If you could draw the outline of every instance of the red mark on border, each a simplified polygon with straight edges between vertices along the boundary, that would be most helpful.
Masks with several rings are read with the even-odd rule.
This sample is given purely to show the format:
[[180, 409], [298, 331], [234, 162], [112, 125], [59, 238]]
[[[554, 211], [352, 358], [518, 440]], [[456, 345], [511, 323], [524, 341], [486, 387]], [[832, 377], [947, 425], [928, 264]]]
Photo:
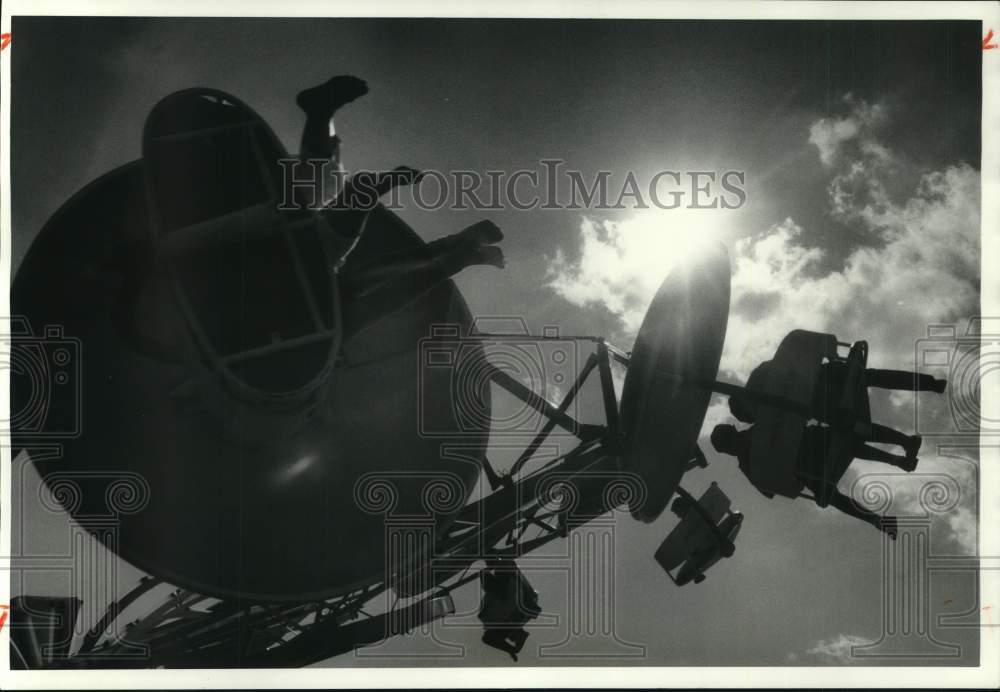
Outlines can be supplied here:
[[0, 630], [2, 630], [3, 626], [6, 622], [8, 615], [9, 606], [5, 605], [0, 605]]
[[0, 50], [6, 49], [9, 44], [10, 44], [11, 40], [11, 33], [4, 33], [0, 35]]
[[[998, 49], [998, 43], [990, 43], [990, 41], [993, 37], [994, 33], [992, 28], [989, 28], [987, 34], [982, 41], [982, 50]], [[7, 40], [9, 41], [9, 35]]]

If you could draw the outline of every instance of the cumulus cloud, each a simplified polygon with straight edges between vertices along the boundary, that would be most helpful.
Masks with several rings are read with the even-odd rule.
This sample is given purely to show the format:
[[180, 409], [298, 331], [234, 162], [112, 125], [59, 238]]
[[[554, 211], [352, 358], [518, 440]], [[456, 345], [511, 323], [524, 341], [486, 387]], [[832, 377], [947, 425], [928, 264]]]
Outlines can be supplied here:
[[723, 356], [722, 368], [744, 381], [753, 367], [772, 356], [781, 337], [796, 328], [825, 331], [830, 322], [828, 316], [845, 303], [848, 286], [834, 274], [816, 278], [816, 268], [826, 255], [821, 248], [808, 248], [799, 243], [802, 230], [790, 217], [759, 235], [737, 241], [733, 249], [734, 261], [732, 292], [734, 297]]
[[[977, 504], [978, 484], [978, 465], [974, 454], [940, 453], [926, 441], [917, 471], [911, 474], [893, 471], [887, 472], [885, 465], [859, 461], [852, 463], [840, 484], [842, 490], [863, 505], [867, 505], [880, 512], [929, 522], [934, 551], [952, 552], [956, 549], [962, 554], [974, 554], [977, 548], [978, 534], [978, 522], [975, 510]], [[878, 484], [888, 489], [889, 494], [883, 503]], [[941, 541], [952, 543], [945, 547]]]
[[[786, 218], [757, 234], [741, 238], [733, 244], [732, 304], [721, 368], [724, 377], [743, 382], [756, 365], [772, 356], [783, 335], [796, 328], [832, 333], [841, 341], [867, 340], [870, 346], [869, 367], [915, 368], [915, 344], [934, 324], [957, 323], [963, 333], [965, 320], [978, 312], [980, 268], [980, 184], [978, 171], [960, 161], [933, 171], [915, 171], [877, 138], [889, 115], [886, 108], [847, 97], [848, 114], [841, 119], [822, 118], [813, 123], [808, 136], [830, 173], [828, 213], [866, 239], [834, 264], [828, 248], [806, 242], [808, 236], [793, 218]], [[686, 246], [649, 219], [641, 216], [615, 223], [585, 219], [581, 222], [579, 257], [572, 260], [561, 250], [550, 264], [550, 287], [575, 305], [600, 305], [619, 317], [625, 342], [632, 338], [661, 279]], [[975, 519], [968, 500], [975, 497], [975, 468], [938, 456], [928, 449], [922, 456], [921, 469], [957, 474], [957, 482], [964, 488], [963, 503], [943, 516], [953, 539], [967, 549], [975, 543]], [[911, 428], [913, 396], [887, 398], [880, 422]], [[703, 433], [728, 415], [724, 402], [717, 400], [710, 409]], [[912, 505], [919, 499], [902, 488], [898, 502]], [[900, 190], [900, 179], [911, 180], [909, 188]]]
[[[757, 236], [737, 241], [734, 251], [736, 257], [733, 280], [734, 303], [723, 367], [744, 378], [755, 364], [770, 356], [783, 334], [796, 327], [833, 332], [844, 341], [866, 339], [870, 342], [872, 366], [897, 367], [913, 361], [914, 341], [925, 334], [927, 326], [969, 317], [977, 311], [979, 295], [979, 174], [967, 165], [961, 164], [924, 175], [912, 197], [901, 205], [890, 204], [878, 214], [880, 245], [858, 247], [848, 255], [841, 269], [816, 273], [824, 250], [801, 244], [801, 229], [789, 218]], [[868, 212], [856, 209], [860, 223], [868, 223]]]
[[663, 279], [676, 263], [697, 252], [704, 242], [719, 235], [712, 210], [674, 210], [667, 212], [656, 210], [644, 210], [623, 221], [595, 220], [584, 216], [581, 222], [579, 256], [573, 260], [560, 247], [549, 263], [549, 287], [575, 305], [584, 306], [602, 305], [621, 320], [624, 339], [635, 336], [649, 304]]
[[858, 635], [850, 634], [840, 634], [835, 637], [818, 641], [813, 647], [807, 649], [807, 653], [820, 657], [826, 662], [833, 663], [848, 664], [854, 661], [852, 654], [852, 648], [872, 643], [872, 641]]
[[820, 118], [811, 125], [809, 133], [809, 142], [816, 146], [823, 165], [832, 166], [845, 154], [860, 154], [875, 157], [888, 157], [888, 151], [877, 141], [878, 134], [888, 120], [886, 107], [881, 104], [870, 105], [864, 101], [856, 98], [851, 94], [847, 94], [842, 99], [849, 111], [845, 117]]
[[[733, 302], [722, 368], [743, 380], [757, 363], [770, 357], [782, 336], [795, 327], [833, 332], [844, 340], [866, 339], [871, 343], [872, 365], [899, 365], [913, 360], [914, 341], [925, 333], [927, 325], [951, 321], [974, 314], [978, 305], [979, 261], [979, 175], [971, 166], [960, 164], [924, 175], [912, 196], [902, 204], [892, 204], [878, 213], [878, 245], [857, 247], [838, 270], [825, 269], [826, 250], [802, 242], [802, 228], [790, 217], [759, 234], [734, 243]], [[581, 223], [579, 257], [573, 260], [560, 248], [549, 265], [549, 286], [569, 301], [579, 306], [600, 305], [619, 317], [625, 340], [634, 336], [659, 283], [686, 247], [663, 228], [662, 223], [641, 215], [623, 222], [597, 221], [585, 217]], [[856, 209], [858, 223], [867, 223], [868, 214]]]

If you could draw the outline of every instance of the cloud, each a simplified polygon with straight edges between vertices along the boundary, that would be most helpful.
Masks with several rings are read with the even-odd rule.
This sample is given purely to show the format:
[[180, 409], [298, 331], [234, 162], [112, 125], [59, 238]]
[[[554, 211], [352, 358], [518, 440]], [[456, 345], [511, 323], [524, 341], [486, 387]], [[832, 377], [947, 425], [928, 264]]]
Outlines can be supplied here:
[[586, 217], [581, 220], [578, 256], [572, 260], [562, 248], [558, 248], [548, 267], [548, 286], [571, 303], [580, 306], [601, 306], [620, 318], [623, 340], [631, 341], [638, 329], [648, 306], [664, 278], [675, 264], [697, 254], [706, 242], [722, 237], [725, 230], [718, 225], [718, 216], [714, 210], [643, 210], [622, 221], [596, 220]]
[[840, 634], [835, 637], [818, 641], [813, 647], [807, 649], [806, 653], [821, 657], [825, 662], [845, 664], [854, 662], [852, 651], [853, 647], [863, 646], [872, 642], [858, 635], [848, 634]]
[[[979, 311], [980, 174], [963, 162], [919, 175], [909, 194], [897, 202], [888, 192], [888, 181], [903, 165], [892, 152], [875, 142], [848, 155], [843, 151], [828, 189], [831, 214], [871, 240], [848, 253], [841, 267], [823, 271], [826, 252], [804, 243], [802, 229], [789, 218], [759, 235], [739, 241], [734, 247], [733, 303], [722, 367], [743, 382], [752, 368], [772, 355], [781, 337], [795, 327], [837, 334], [840, 341], [868, 340], [870, 348], [869, 367], [915, 369], [915, 344], [933, 324], [958, 323], [959, 334], [965, 331], [964, 321]], [[975, 504], [978, 481], [976, 464], [941, 456], [927, 443], [917, 473], [910, 475], [890, 469], [894, 500], [889, 514], [926, 516], [926, 498], [921, 489], [943, 477], [958, 499], [954, 506], [930, 513], [936, 538], [954, 542], [966, 555], [975, 551], [977, 535]], [[912, 427], [914, 398], [910, 395], [887, 397], [875, 416], [878, 421], [905, 430]], [[854, 462], [840, 485], [845, 491], [865, 473], [887, 474], [885, 465]]]
[[[733, 303], [722, 369], [744, 379], [758, 362], [770, 357], [782, 336], [795, 327], [830, 332], [845, 340], [869, 340], [872, 366], [899, 366], [913, 360], [914, 342], [926, 333], [927, 326], [966, 318], [977, 312], [979, 296], [979, 173], [963, 162], [921, 175], [905, 199], [897, 202], [884, 192], [885, 180], [899, 164], [894, 154], [875, 140], [865, 141], [849, 160], [843, 151], [830, 187], [830, 213], [872, 240], [848, 253], [840, 267], [830, 267], [827, 249], [803, 242], [804, 231], [791, 217], [734, 244]], [[632, 339], [660, 282], [674, 262], [690, 249], [691, 237], [664, 232], [662, 216], [640, 214], [618, 223], [585, 218], [581, 221], [579, 255], [573, 260], [560, 248], [549, 264], [549, 286], [576, 306], [601, 306], [618, 317], [625, 341]], [[886, 117], [884, 108], [851, 101], [861, 138]], [[711, 233], [706, 215], [699, 222], [679, 224], [697, 237]], [[810, 138], [817, 141], [816, 132], [837, 128], [821, 119], [812, 128]], [[821, 152], [829, 152], [829, 138], [819, 137]]]
[[860, 208], [843, 198], [838, 202], [881, 241], [880, 245], [858, 247], [847, 256], [841, 269], [817, 273], [825, 254], [823, 249], [802, 244], [802, 230], [790, 217], [757, 236], [736, 242], [733, 282], [734, 304], [722, 367], [744, 379], [755, 364], [772, 355], [779, 339], [793, 327], [834, 333], [842, 340], [869, 340], [872, 366], [900, 367], [913, 361], [915, 340], [925, 335], [927, 326], [967, 318], [977, 312], [979, 296], [979, 174], [967, 165], [961, 164], [923, 175], [913, 195], [903, 205], [891, 204], [876, 212], [866, 205]]
[[809, 142], [817, 147], [821, 162], [827, 166], [832, 166], [845, 154], [861, 154], [874, 157], [888, 157], [888, 152], [877, 140], [878, 133], [888, 121], [887, 108], [881, 104], [868, 105], [865, 101], [857, 99], [851, 94], [846, 94], [842, 100], [849, 110], [849, 114], [841, 118], [823, 118], [816, 121], [811, 125], [809, 133]]
[[737, 241], [733, 249], [735, 259], [732, 280], [732, 292], [737, 298], [730, 316], [721, 368], [744, 381], [753, 367], [772, 356], [781, 337], [796, 328], [824, 331], [829, 327], [828, 315], [835, 312], [846, 300], [847, 286], [836, 276], [815, 277], [816, 269], [826, 255], [822, 249], [800, 245], [802, 230], [790, 217], [759, 235]]
[[[870, 494], [864, 489], [875, 487], [871, 484], [881, 484], [890, 489], [891, 499], [887, 506], [878, 509], [886, 514], [927, 520], [930, 524], [933, 551], [969, 555], [976, 553], [978, 536], [978, 522], [975, 510], [978, 492], [978, 463], [974, 449], [967, 455], [941, 455], [929, 442], [925, 442], [918, 468], [914, 473], [886, 471], [886, 465], [859, 461], [852, 463], [840, 484], [842, 491], [853, 496], [859, 503], [870, 506], [881, 504], [878, 489]], [[941, 546], [942, 540], [953, 545]]]
[[[834, 265], [829, 248], [807, 242], [804, 230], [791, 216], [733, 244], [732, 304], [721, 366], [722, 377], [744, 382], [755, 365], [771, 357], [783, 336], [796, 327], [835, 334], [840, 341], [868, 340], [870, 348], [869, 367], [915, 368], [915, 342], [926, 335], [929, 324], [958, 323], [958, 333], [965, 333], [964, 321], [979, 311], [980, 247], [980, 183], [978, 171], [961, 161], [933, 171], [917, 171], [877, 138], [890, 115], [884, 105], [868, 105], [849, 96], [844, 99], [850, 112], [842, 119], [817, 119], [808, 134], [832, 176], [827, 188], [829, 215], [864, 239]], [[560, 250], [550, 265], [550, 287], [576, 305], [601, 305], [619, 318], [625, 340], [633, 338], [659, 282], [685, 247], [645, 217], [614, 223], [585, 219], [581, 222], [579, 257], [573, 261]], [[948, 529], [948, 537], [966, 549], [975, 547], [975, 514], [970, 504], [976, 493], [975, 466], [940, 457], [927, 449], [919, 471], [952, 474], [963, 491], [961, 504], [936, 518]], [[913, 396], [887, 397], [876, 416], [880, 423], [911, 429]], [[897, 500], [906, 512], [918, 510], [919, 493], [902, 480]], [[710, 408], [702, 434], [729, 416], [725, 403], [717, 399]], [[855, 476], [866, 466], [859, 461], [850, 471]]]

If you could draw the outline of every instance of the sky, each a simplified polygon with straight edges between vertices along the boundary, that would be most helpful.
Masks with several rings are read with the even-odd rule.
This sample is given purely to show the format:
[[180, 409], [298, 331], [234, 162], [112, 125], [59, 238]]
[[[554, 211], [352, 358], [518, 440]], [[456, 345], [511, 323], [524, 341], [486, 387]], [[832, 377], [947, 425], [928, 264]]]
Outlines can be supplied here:
[[[726, 243], [733, 258], [733, 297], [720, 379], [740, 383], [793, 327], [829, 331], [844, 341], [869, 340], [872, 366], [914, 368], [929, 324], [954, 324], [960, 334], [979, 307], [980, 32], [978, 24], [937, 22], [707, 22], [551, 20], [155, 20], [14, 18], [17, 47], [12, 53], [12, 171], [13, 271], [44, 221], [77, 189], [109, 169], [139, 157], [143, 119], [160, 97], [195, 84], [224, 89], [253, 106], [293, 151], [303, 119], [293, 102], [296, 91], [338, 73], [365, 77], [372, 91], [337, 116], [347, 170], [388, 168], [403, 164], [426, 170], [540, 170], [541, 159], [557, 159], [589, 176], [607, 170], [615, 190], [631, 171], [642, 182], [661, 170], [744, 172], [746, 203], [737, 210], [642, 209], [424, 210], [409, 202], [400, 214], [428, 241], [487, 217], [503, 228], [507, 269], [470, 268], [455, 279], [475, 315], [522, 317], [534, 332], [555, 324], [563, 334], [598, 334], [627, 349], [661, 278], [703, 236]], [[676, 665], [860, 665], [850, 647], [878, 640], [882, 629], [882, 538], [868, 526], [801, 500], [765, 499], [702, 440], [711, 466], [686, 476], [683, 486], [697, 494], [716, 480], [747, 517], [734, 558], [718, 565], [704, 584], [675, 588], [652, 560], [653, 551], [677, 520], [668, 513], [650, 525], [615, 518], [615, 628], [621, 640], [646, 646], [642, 658], [587, 658], [588, 663]], [[885, 424], [943, 433], [927, 439], [919, 472], [942, 474], [961, 491], [958, 504], [933, 519], [931, 554], [967, 555], [974, 552], [977, 454], [949, 417], [948, 399], [872, 393], [872, 411]], [[435, 635], [466, 647], [464, 656], [445, 659], [426, 635], [399, 637], [378, 648], [378, 657], [342, 656], [324, 665], [505, 665], [507, 656], [479, 644], [473, 616]], [[565, 638], [568, 593], [564, 573], [535, 568], [542, 604], [562, 619], [532, 631], [521, 665], [581, 664], [582, 658], [551, 657], [537, 648]], [[930, 584], [931, 620], [978, 608], [970, 574], [937, 574]], [[961, 656], [943, 663], [974, 663], [979, 656], [975, 629], [933, 626], [938, 640], [961, 645]], [[899, 512], [918, 507], [917, 479], [885, 474]], [[35, 517], [35, 551], [61, 539], [58, 517]], [[846, 493], [856, 479], [883, 469], [857, 461], [840, 485]], [[727, 417], [723, 401], [715, 399], [703, 433]], [[478, 593], [469, 587], [455, 597], [460, 609], [474, 609]], [[581, 416], [596, 414], [593, 395], [580, 404]], [[918, 659], [865, 660], [917, 664]], [[136, 576], [123, 566], [122, 581]]]

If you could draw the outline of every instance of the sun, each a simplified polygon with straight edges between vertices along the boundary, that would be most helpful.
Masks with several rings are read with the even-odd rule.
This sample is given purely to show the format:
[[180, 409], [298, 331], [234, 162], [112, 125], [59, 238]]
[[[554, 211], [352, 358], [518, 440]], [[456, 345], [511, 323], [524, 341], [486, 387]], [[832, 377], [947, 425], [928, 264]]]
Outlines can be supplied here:
[[551, 264], [549, 287], [576, 305], [602, 304], [619, 317], [625, 333], [635, 333], [650, 302], [663, 281], [676, 267], [692, 268], [722, 244], [727, 245], [737, 237], [735, 219], [730, 209], [636, 209], [625, 218], [597, 220], [586, 216], [581, 221], [579, 258], [573, 261], [560, 251]]
[[658, 284], [665, 274], [680, 262], [686, 264], [696, 262], [720, 242], [725, 243], [733, 237], [731, 216], [727, 210], [711, 209], [689, 209], [680, 208], [671, 210], [659, 209], [637, 210], [632, 216], [615, 223], [613, 244], [619, 249], [619, 257], [626, 265], [622, 269], [644, 277], [648, 282]]

